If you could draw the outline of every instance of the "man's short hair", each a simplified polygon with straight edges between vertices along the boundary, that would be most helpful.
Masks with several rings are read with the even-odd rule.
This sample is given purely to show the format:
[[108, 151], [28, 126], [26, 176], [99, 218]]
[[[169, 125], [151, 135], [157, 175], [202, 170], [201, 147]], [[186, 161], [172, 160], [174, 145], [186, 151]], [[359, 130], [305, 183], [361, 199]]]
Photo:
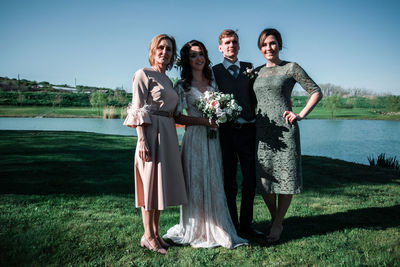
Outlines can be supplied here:
[[220, 35], [219, 36], [219, 44], [223, 43], [222, 42], [222, 39], [228, 37], [236, 36], [237, 40], [239, 40], [239, 38], [236, 32], [237, 31], [235, 31], [231, 29], [227, 29], [223, 31], [222, 31]]

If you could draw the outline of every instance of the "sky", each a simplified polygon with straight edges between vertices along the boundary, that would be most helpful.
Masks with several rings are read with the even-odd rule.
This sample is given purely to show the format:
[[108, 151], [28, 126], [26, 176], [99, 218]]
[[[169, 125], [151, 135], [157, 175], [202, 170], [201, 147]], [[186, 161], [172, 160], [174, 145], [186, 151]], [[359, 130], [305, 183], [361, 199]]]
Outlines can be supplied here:
[[[283, 47], [279, 58], [299, 63], [317, 83], [331, 83], [348, 89], [359, 88], [370, 90], [378, 94], [390, 93], [400, 96], [400, 14], [400, 1], [384, 0], [346, 0], [248, 0], [244, 1], [228, 0], [177, 1], [167, 0], [108, 0], [0, 0], [0, 76], [40, 81], [46, 81], [55, 84], [81, 85], [113, 88], [121, 87], [131, 92], [131, 79], [136, 70], [148, 66], [148, 49], [151, 38], [165, 32], [176, 38], [178, 50], [188, 41], [195, 39], [203, 42], [208, 49], [210, 60], [215, 65], [224, 59], [218, 49], [218, 37], [221, 31], [228, 28], [238, 30], [240, 45], [239, 60], [252, 62], [256, 67], [266, 63], [257, 46], [258, 35], [263, 29], [273, 27], [282, 33]], [[171, 77], [179, 77], [178, 70], [166, 73]]]

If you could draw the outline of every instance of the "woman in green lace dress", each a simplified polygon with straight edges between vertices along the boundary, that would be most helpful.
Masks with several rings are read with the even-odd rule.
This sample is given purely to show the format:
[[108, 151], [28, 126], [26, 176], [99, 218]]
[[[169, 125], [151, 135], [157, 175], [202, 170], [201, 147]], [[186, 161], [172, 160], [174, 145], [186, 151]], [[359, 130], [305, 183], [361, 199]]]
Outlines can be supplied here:
[[[280, 33], [275, 29], [266, 29], [259, 34], [258, 47], [267, 61], [266, 64], [257, 68], [258, 74], [254, 84], [254, 91], [258, 100], [257, 109], [256, 129], [257, 137], [257, 155], [256, 172], [258, 184], [258, 190], [262, 195], [271, 215], [270, 231], [266, 241], [275, 242], [279, 240], [283, 229], [282, 225], [283, 219], [291, 202], [292, 195], [301, 192], [302, 188], [301, 157], [299, 128], [297, 122], [303, 119], [312, 110], [322, 97], [321, 91], [318, 86], [297, 63], [284, 61], [279, 58], [279, 52], [282, 48], [282, 39]], [[292, 112], [291, 94], [296, 81], [312, 96], [299, 114]]]

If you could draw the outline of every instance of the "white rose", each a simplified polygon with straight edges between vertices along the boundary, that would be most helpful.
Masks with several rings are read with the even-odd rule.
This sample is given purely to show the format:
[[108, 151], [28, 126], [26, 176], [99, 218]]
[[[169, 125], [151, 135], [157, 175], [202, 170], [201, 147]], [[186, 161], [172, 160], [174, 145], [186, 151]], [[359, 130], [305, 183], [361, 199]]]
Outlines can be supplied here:
[[227, 121], [227, 117], [225, 113], [224, 112], [223, 116], [220, 117], [219, 120], [220, 123], [225, 123]]

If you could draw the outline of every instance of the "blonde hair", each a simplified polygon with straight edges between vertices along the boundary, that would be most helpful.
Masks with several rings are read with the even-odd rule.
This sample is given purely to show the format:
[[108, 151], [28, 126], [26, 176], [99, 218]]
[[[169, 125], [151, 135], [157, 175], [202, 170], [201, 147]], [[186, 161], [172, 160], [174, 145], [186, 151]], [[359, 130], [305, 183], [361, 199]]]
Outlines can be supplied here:
[[228, 37], [236, 36], [237, 40], [239, 40], [239, 38], [236, 32], [237, 31], [235, 31], [231, 29], [227, 29], [223, 31], [222, 31], [220, 35], [219, 36], [219, 44], [222, 44], [222, 39]]
[[176, 47], [176, 43], [174, 38], [173, 37], [166, 34], [162, 34], [155, 36], [151, 41], [149, 48], [149, 62], [152, 67], [155, 63], [155, 52], [160, 42], [165, 39], [168, 40], [170, 40], [172, 44], [172, 50], [173, 54], [171, 59], [168, 65], [167, 64], [167, 69], [169, 70], [173, 67], [175, 60], [177, 56]]

